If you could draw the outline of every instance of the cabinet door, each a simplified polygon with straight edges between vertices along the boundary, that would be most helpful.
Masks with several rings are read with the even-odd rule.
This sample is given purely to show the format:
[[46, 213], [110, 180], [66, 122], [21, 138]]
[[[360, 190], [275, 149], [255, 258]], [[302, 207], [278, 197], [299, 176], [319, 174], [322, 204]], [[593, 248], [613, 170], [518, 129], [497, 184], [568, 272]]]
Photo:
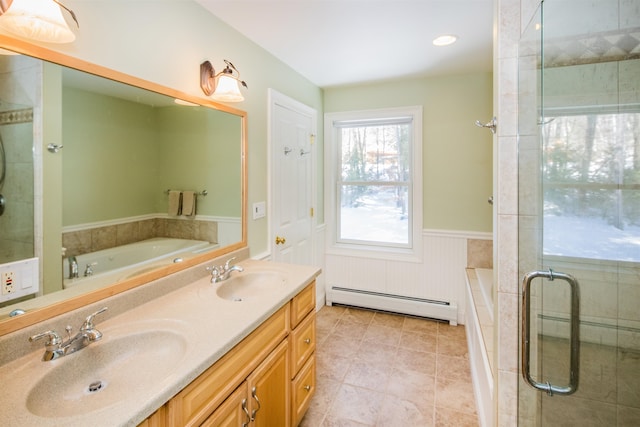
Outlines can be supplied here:
[[200, 427], [248, 427], [250, 422], [250, 415], [248, 405], [247, 383], [245, 382], [236, 389], [204, 422]]
[[249, 408], [254, 422], [253, 427], [290, 427], [290, 392], [288, 340], [284, 340], [247, 379], [250, 403]]

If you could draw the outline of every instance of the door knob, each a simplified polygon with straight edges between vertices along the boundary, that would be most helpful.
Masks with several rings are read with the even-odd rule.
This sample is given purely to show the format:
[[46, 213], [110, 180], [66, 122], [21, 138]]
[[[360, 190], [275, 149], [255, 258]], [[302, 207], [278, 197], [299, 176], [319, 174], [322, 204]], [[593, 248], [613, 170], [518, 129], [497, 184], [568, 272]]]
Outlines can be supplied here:
[[287, 240], [283, 237], [276, 236], [275, 242], [277, 245], [280, 244], [284, 244], [286, 241]]

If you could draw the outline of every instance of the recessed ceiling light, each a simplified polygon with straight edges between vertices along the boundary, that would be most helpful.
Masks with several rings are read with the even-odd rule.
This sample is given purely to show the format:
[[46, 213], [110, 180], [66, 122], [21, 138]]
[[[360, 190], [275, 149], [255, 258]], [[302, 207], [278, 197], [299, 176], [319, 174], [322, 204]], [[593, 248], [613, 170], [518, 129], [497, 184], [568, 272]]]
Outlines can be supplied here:
[[433, 45], [438, 46], [445, 46], [450, 45], [456, 42], [457, 38], [457, 36], [453, 35], [441, 35], [433, 40]]

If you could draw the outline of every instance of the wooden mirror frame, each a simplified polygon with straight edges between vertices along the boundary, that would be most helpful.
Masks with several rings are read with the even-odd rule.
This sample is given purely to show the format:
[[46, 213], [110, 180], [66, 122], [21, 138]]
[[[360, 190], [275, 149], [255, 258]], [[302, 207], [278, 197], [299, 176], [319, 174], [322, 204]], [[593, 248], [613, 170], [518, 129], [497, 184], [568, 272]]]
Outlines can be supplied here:
[[213, 259], [247, 246], [247, 112], [235, 108], [160, 85], [73, 57], [5, 35], [0, 35], [0, 47], [14, 52], [71, 68], [168, 96], [235, 115], [241, 117], [241, 220], [241, 241], [191, 258], [181, 263], [163, 267], [98, 289], [35, 309], [18, 316], [0, 320], [0, 336], [10, 333], [123, 292]]

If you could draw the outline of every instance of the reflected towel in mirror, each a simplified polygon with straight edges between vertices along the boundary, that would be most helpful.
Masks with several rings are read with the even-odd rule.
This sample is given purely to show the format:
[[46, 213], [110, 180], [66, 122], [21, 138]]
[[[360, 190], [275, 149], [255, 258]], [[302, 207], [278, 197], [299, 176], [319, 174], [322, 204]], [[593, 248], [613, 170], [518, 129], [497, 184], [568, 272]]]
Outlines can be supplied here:
[[182, 215], [191, 216], [195, 215], [196, 209], [196, 195], [194, 191], [182, 191]]
[[182, 194], [180, 191], [170, 190], [168, 198], [169, 198], [168, 203], [168, 216], [176, 216], [180, 215], [181, 211], [181, 198]]

